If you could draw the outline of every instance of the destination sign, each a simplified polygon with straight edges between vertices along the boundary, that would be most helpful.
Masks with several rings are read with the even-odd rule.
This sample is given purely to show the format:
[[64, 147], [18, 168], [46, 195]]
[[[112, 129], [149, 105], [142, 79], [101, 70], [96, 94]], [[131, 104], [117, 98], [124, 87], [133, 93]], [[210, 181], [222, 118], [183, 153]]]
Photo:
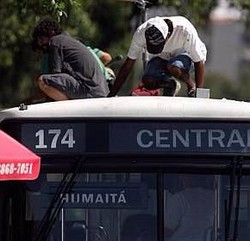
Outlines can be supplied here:
[[[67, 193], [63, 196], [61, 196], [65, 208], [93, 208], [126, 209], [142, 209], [147, 207], [148, 197], [148, 191], [145, 185], [140, 184], [136, 185], [131, 184], [101, 185], [97, 183], [88, 183], [82, 184], [82, 187], [78, 186], [73, 187], [70, 193]], [[49, 189], [52, 194], [57, 191], [58, 183], [49, 183], [50, 187]], [[46, 204], [46, 201], [42, 203]]]
[[21, 131], [21, 142], [37, 153], [47, 154], [54, 153], [58, 154], [73, 153], [81, 154], [92, 153], [153, 153], [246, 153], [250, 153], [250, 124], [246, 123], [198, 122], [130, 122], [109, 122], [103, 122], [69, 123], [30, 123], [22, 124]]
[[249, 153], [250, 149], [250, 125], [248, 124], [211, 123], [179, 123], [144, 123], [140, 125], [137, 123], [116, 123], [111, 126], [110, 131], [110, 152], [124, 152], [128, 151], [139, 152], [188, 152], [217, 153], [226, 152]]

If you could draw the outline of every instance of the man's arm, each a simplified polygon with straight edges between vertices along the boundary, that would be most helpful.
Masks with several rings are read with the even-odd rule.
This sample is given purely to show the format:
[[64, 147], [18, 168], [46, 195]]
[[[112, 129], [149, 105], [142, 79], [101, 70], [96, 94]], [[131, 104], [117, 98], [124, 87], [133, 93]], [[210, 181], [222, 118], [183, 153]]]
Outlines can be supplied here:
[[132, 59], [131, 59], [128, 57], [127, 57], [118, 74], [111, 91], [110, 92], [108, 96], [109, 97], [115, 96], [119, 91], [129, 74], [132, 69], [134, 64], [136, 60]]
[[205, 69], [204, 62], [202, 61], [198, 61], [200, 62], [196, 62], [194, 63], [195, 73], [195, 78], [196, 88], [203, 88], [204, 84], [205, 73]]
[[63, 61], [62, 52], [58, 47], [51, 45], [49, 48], [49, 54], [48, 58], [49, 64], [49, 69], [50, 73], [61, 73], [64, 67], [63, 65]]

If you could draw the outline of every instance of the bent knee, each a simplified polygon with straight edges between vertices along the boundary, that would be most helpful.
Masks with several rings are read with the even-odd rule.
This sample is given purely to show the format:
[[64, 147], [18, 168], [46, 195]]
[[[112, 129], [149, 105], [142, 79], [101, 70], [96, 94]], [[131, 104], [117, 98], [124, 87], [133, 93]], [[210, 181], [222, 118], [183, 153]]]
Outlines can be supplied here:
[[37, 79], [37, 84], [40, 89], [43, 90], [47, 87], [47, 84], [46, 84], [42, 75], [40, 75]]
[[177, 67], [178, 66], [171, 65], [167, 65], [167, 69], [168, 73], [176, 78], [184, 81], [189, 78], [189, 74], [185, 69]]
[[178, 67], [173, 65], [167, 64], [167, 69], [168, 73], [176, 77], [181, 75], [182, 71], [182, 69]]

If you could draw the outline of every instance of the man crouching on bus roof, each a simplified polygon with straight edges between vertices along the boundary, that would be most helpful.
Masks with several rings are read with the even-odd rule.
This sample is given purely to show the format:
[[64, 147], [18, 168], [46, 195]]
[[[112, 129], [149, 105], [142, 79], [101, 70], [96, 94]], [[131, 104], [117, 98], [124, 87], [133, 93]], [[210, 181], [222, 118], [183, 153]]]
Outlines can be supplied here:
[[[186, 83], [188, 96], [193, 97], [195, 96], [196, 88], [202, 88], [204, 83], [204, 64], [206, 60], [206, 56], [207, 52], [206, 47], [199, 37], [197, 31], [193, 25], [189, 20], [182, 16], [164, 17], [158, 17], [158, 16], [148, 20], [138, 27], [133, 36], [127, 58], [120, 70], [112, 89], [108, 96], [115, 96], [118, 92], [131, 70], [136, 60], [145, 48], [149, 54], [149, 61], [142, 79], [142, 85], [148, 89], [164, 88], [163, 95], [171, 96], [176, 94], [176, 87], [181, 86], [175, 78], [176, 78]], [[191, 77], [191, 73], [193, 70], [195, 74], [195, 84]], [[174, 88], [174, 91], [170, 90]]]
[[[42, 53], [48, 55], [48, 73], [40, 75], [36, 80], [40, 90], [41, 97], [44, 95], [54, 100], [62, 100], [86, 98], [106, 97], [109, 91], [108, 84], [95, 57], [85, 45], [72, 37], [67, 33], [62, 31], [58, 23], [54, 20], [47, 18], [41, 21], [34, 29], [32, 34], [33, 40]], [[29, 98], [26, 102], [34, 103], [36, 96]]]

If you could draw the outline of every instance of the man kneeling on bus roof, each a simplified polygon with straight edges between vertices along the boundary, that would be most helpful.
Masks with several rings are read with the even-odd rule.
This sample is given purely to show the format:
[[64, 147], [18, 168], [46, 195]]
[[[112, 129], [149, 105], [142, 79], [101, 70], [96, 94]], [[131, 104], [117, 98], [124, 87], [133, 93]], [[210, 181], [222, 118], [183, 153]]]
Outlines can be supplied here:
[[[49, 71], [47, 74], [43, 74], [38, 77], [36, 81], [39, 88], [41, 90], [39, 94], [44, 95], [54, 100], [62, 100], [99, 97], [106, 97], [109, 91], [108, 83], [95, 57], [88, 48], [84, 44], [70, 36], [68, 33], [63, 32], [58, 23], [51, 19], [44, 19], [33, 29], [33, 40], [43, 52], [48, 53], [49, 65]], [[34, 96], [29, 98], [26, 102], [34, 103], [34, 99], [38, 96]]]
[[[148, 51], [150, 59], [148, 63], [144, 74], [142, 80], [144, 87], [148, 89], [169, 88], [169, 85], [178, 85], [175, 78], [176, 78], [184, 82], [187, 86], [187, 92], [188, 96], [195, 97], [196, 88], [203, 88], [204, 80], [204, 64], [207, 52], [205, 44], [201, 41], [195, 28], [189, 20], [182, 16], [164, 17], [158, 17], [158, 16], [148, 20], [138, 27], [134, 34], [126, 60], [121, 68], [111, 91], [108, 96], [115, 96], [118, 92], [132, 69], [136, 60], [145, 49]], [[175, 95], [177, 91], [166, 91], [165, 95]], [[195, 76], [195, 84], [191, 76], [191, 71], [194, 70]]]

